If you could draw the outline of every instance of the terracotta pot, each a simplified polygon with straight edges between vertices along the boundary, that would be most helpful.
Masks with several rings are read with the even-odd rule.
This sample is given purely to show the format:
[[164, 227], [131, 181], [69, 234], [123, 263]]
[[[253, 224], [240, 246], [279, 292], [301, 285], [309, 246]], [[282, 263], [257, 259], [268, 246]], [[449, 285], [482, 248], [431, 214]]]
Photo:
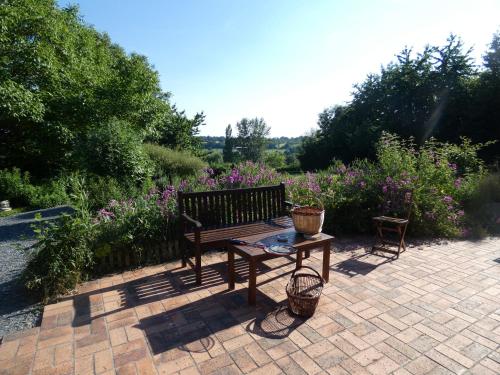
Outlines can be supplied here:
[[297, 232], [302, 233], [306, 235], [314, 235], [320, 233], [322, 230], [322, 226], [324, 221], [324, 217], [325, 211], [322, 209], [314, 207], [305, 206], [303, 207], [297, 207], [291, 210], [291, 214], [295, 229]]

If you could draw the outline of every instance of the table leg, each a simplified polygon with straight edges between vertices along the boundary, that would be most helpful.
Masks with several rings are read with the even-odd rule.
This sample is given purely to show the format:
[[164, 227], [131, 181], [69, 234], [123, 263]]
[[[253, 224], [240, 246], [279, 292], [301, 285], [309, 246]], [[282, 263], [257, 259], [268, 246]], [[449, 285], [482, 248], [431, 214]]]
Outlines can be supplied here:
[[248, 297], [248, 301], [249, 305], [255, 305], [256, 303], [256, 265], [255, 260], [251, 259], [249, 261], [249, 280]]
[[329, 281], [330, 261], [330, 251], [331, 243], [332, 242], [328, 241], [324, 244], [323, 249], [323, 266], [322, 275], [325, 282]]
[[310, 250], [309, 249], [305, 251], [305, 257], [303, 258], [307, 258], [306, 259], [310, 257]]
[[228, 283], [229, 289], [235, 289], [235, 275], [234, 256], [234, 252], [232, 249], [228, 249]]
[[297, 250], [296, 257], [296, 269], [300, 269], [302, 266], [302, 259], [303, 257], [302, 250]]

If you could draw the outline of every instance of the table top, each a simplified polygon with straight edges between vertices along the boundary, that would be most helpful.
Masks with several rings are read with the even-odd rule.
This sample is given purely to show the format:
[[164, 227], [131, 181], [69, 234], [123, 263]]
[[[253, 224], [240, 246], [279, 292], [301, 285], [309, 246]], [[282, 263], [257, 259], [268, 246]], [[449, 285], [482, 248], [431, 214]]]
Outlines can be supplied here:
[[[257, 242], [262, 243], [268, 246], [273, 245], [291, 245], [299, 250], [305, 250], [315, 248], [321, 246], [326, 242], [330, 242], [334, 237], [324, 233], [320, 233], [317, 238], [311, 239], [307, 239], [301, 234], [296, 232], [294, 227], [284, 229], [245, 237], [240, 237], [236, 239], [252, 243]], [[251, 246], [229, 243], [229, 246], [236, 250], [240, 255], [244, 255], [249, 257], [274, 256], [282, 256], [265, 252], [263, 249]], [[281, 242], [277, 240], [277, 235], [286, 236], [288, 240], [287, 242]]]

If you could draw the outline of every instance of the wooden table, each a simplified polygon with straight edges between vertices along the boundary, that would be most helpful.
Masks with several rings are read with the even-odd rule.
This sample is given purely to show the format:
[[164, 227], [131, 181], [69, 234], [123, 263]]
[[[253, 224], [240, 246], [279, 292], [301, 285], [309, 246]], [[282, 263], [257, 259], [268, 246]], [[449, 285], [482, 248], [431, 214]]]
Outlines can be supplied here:
[[[238, 238], [238, 240], [242, 240], [250, 243], [261, 242], [267, 245], [274, 244], [280, 244], [291, 245], [297, 249], [296, 256], [296, 269], [301, 268], [304, 252], [308, 258], [310, 250], [317, 248], [323, 248], [323, 258], [322, 275], [325, 282], [329, 282], [330, 250], [333, 237], [322, 232], [316, 239], [307, 240], [302, 235], [295, 232], [294, 228], [286, 228], [288, 229], [279, 230], [262, 234]], [[248, 261], [249, 267], [249, 276], [248, 303], [255, 306], [256, 300], [256, 263], [262, 261], [278, 257], [284, 255], [276, 255], [265, 252], [263, 249], [247, 245], [235, 244], [228, 241], [227, 245], [228, 259], [229, 289], [235, 289], [235, 274], [234, 257], [235, 253]], [[289, 241], [285, 243], [278, 242], [276, 238], [279, 235], [286, 235]]]

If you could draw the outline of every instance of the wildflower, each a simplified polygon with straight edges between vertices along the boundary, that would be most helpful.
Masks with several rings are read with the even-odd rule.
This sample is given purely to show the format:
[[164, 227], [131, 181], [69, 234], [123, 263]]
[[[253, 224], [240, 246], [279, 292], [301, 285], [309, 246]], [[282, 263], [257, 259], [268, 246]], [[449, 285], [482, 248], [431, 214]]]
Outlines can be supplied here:
[[364, 181], [360, 181], [359, 185], [361, 189], [362, 188], [365, 188], [366, 186], [366, 182]]
[[462, 184], [462, 177], [461, 179], [460, 177], [456, 179], [454, 183], [455, 188], [460, 188]]
[[188, 181], [186, 180], [181, 180], [181, 181], [178, 188], [179, 191], [184, 191], [188, 185]]
[[452, 170], [456, 171], [457, 169], [457, 164], [453, 163], [450, 163], [449, 166]]
[[465, 215], [463, 214], [465, 214], [463, 210], [459, 210], [458, 212], [457, 210], [457, 216], [461, 217]]
[[453, 202], [453, 198], [450, 196], [444, 196], [443, 199], [443, 201], [447, 204], [451, 203]]
[[383, 185], [382, 188], [383, 193], [387, 193], [388, 189], [389, 188], [385, 185]]
[[106, 208], [103, 208], [98, 211], [98, 216], [103, 219], [108, 219], [110, 220], [115, 217], [114, 213], [105, 209]]

